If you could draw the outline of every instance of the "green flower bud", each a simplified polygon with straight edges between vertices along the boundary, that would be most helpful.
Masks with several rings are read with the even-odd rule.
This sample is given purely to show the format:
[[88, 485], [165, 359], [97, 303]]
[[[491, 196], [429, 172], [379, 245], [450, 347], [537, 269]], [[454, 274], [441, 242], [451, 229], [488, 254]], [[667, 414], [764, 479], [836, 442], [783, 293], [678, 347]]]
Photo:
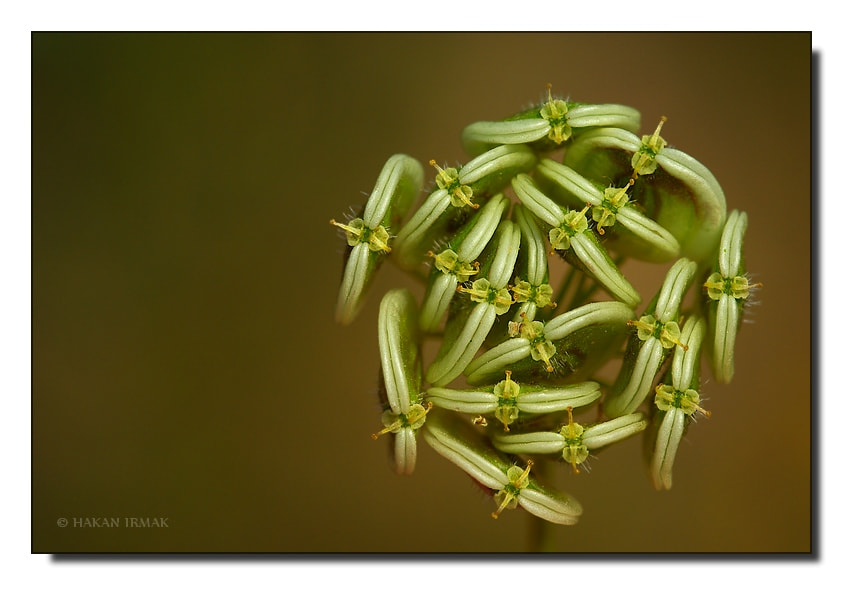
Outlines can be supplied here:
[[690, 156], [678, 150], [666, 147], [659, 135], [660, 125], [656, 133], [644, 141], [628, 131], [616, 128], [595, 129], [577, 136], [565, 156], [564, 163], [590, 181], [609, 183], [615, 181], [624, 182], [634, 180], [633, 196], [645, 215], [671, 234], [679, 245], [681, 254], [695, 261], [707, 260], [715, 248], [726, 219], [726, 204], [722, 188], [708, 169]]
[[352, 248], [348, 255], [343, 274], [336, 311], [336, 319], [343, 324], [351, 323], [359, 312], [369, 284], [380, 264], [381, 258], [392, 250], [389, 244], [391, 235], [398, 227], [401, 220], [411, 207], [421, 184], [423, 173], [422, 168], [416, 160], [403, 154], [396, 154], [387, 161], [364, 208], [362, 218], [356, 218], [345, 224], [330, 220], [331, 224], [345, 231], [347, 244]]

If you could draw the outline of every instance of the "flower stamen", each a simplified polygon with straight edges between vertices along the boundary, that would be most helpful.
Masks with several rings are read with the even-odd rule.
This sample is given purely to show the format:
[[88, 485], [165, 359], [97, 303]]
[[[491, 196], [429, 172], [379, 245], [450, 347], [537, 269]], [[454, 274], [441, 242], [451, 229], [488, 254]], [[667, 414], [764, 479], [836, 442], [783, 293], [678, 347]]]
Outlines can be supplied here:
[[443, 170], [433, 158], [429, 163], [432, 166], [439, 172], [435, 179], [438, 188], [445, 189], [450, 198], [450, 203], [456, 207], [461, 207], [468, 205], [474, 209], [478, 209], [479, 205], [472, 202], [471, 200], [473, 193], [471, 186], [461, 184], [457, 168], [449, 167]]
[[388, 433], [398, 434], [404, 428], [419, 429], [425, 422], [426, 416], [433, 407], [431, 402], [428, 402], [425, 408], [420, 404], [412, 404], [406, 414], [396, 414], [389, 410], [385, 411], [382, 417], [382, 422], [386, 425], [383, 429], [376, 433], [370, 435], [373, 440], [377, 440], [381, 436]]
[[507, 476], [509, 483], [495, 494], [495, 500], [498, 505], [498, 509], [490, 515], [494, 519], [498, 519], [500, 513], [506, 508], [513, 509], [517, 506], [517, 498], [521, 490], [525, 488], [529, 485], [528, 475], [534, 463], [532, 460], [528, 460], [526, 469], [522, 469], [517, 466], [513, 466], [507, 470]]
[[635, 180], [641, 175], [648, 175], [654, 173], [658, 166], [655, 157], [668, 144], [660, 135], [661, 128], [668, 118], [662, 116], [658, 125], [655, 131], [652, 135], [644, 135], [641, 140], [642, 144], [640, 148], [632, 157], [631, 164], [634, 169], [631, 179]]
[[629, 320], [627, 324], [636, 327], [638, 338], [642, 341], [646, 341], [648, 338], [653, 337], [659, 340], [664, 349], [670, 349], [677, 345], [688, 352], [688, 346], [680, 341], [681, 332], [678, 323], [674, 321], [670, 321], [665, 323], [657, 319], [652, 315], [645, 315], [639, 320]]

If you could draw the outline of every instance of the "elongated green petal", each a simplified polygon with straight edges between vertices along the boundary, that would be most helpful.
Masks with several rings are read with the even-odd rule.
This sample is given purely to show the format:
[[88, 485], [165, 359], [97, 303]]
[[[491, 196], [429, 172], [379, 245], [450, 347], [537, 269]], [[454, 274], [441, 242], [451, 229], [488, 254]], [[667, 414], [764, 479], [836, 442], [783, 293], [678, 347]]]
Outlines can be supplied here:
[[689, 191], [694, 208], [694, 219], [689, 221], [684, 212], [679, 210], [673, 211], [667, 205], [658, 215], [657, 220], [681, 242], [684, 255], [694, 260], [699, 261], [706, 259], [716, 247], [726, 219], [727, 211], [725, 196], [719, 184], [713, 175], [706, 167], [690, 156], [673, 148], [664, 148], [656, 157], [658, 164], [663, 170], [686, 186]]
[[593, 302], [564, 313], [552, 319], [544, 325], [544, 334], [547, 339], [554, 341], [568, 336], [587, 327], [619, 324], [623, 325], [636, 316], [633, 310], [624, 302], [610, 301]]
[[672, 384], [677, 390], [685, 391], [693, 386], [697, 386], [699, 366], [706, 328], [705, 320], [695, 315], [691, 315], [685, 322], [682, 328], [681, 342], [689, 348], [686, 352], [680, 345], [676, 346], [671, 369], [672, 377]]
[[559, 226], [565, 216], [565, 211], [550, 198], [539, 189], [533, 179], [529, 175], [521, 174], [512, 179], [512, 186], [516, 194], [521, 201], [535, 216], [553, 227]]
[[350, 250], [345, 266], [340, 287], [336, 311], [336, 320], [343, 324], [348, 324], [353, 321], [361, 309], [367, 288], [375, 269], [375, 265], [379, 257], [371, 251], [368, 243], [359, 243]]
[[[667, 230], [628, 204], [617, 208], [611, 208], [615, 213], [615, 218], [622, 226], [610, 240], [611, 245], [621, 253], [652, 262], [664, 262], [676, 258], [680, 249], [678, 242]], [[537, 165], [537, 173], [555, 187], [562, 197], [556, 200], [568, 202], [577, 209], [587, 205], [602, 206], [605, 192], [568, 166], [544, 157]]]
[[[650, 337], [643, 342], [633, 363], [633, 369], [625, 386], [620, 389], [615, 387], [606, 400], [604, 406], [605, 414], [611, 418], [631, 413], [637, 409], [652, 389], [655, 378], [664, 358], [664, 348], [656, 337]], [[631, 344], [636, 341], [632, 339]]]
[[544, 361], [560, 351], [574, 357], [572, 366], [576, 369], [581, 380], [585, 378], [617, 350], [623, 337], [621, 332], [627, 329], [627, 323], [635, 314], [630, 307], [620, 302], [593, 302], [561, 315], [543, 325], [539, 322], [527, 322], [521, 329], [532, 330], [531, 334], [509, 339], [479, 356], [465, 370], [468, 384], [475, 385], [484, 383], [509, 369], [517, 376], [532, 377], [541, 370], [551, 373]]
[[576, 205], [581, 208], [587, 204], [595, 206], [601, 205], [603, 194], [594, 184], [568, 166], [548, 158], [542, 158], [536, 167], [539, 174], [558, 186], [577, 200]]
[[388, 400], [392, 411], [396, 414], [403, 414], [407, 412], [411, 404], [416, 401], [420, 391], [420, 373], [419, 354], [416, 343], [415, 330], [416, 303], [410, 292], [404, 289], [390, 290], [382, 299], [379, 309], [378, 330], [382, 372]]
[[522, 205], [516, 204], [514, 208], [514, 218], [521, 231], [521, 244], [526, 250], [526, 265], [521, 274], [523, 279], [534, 285], [539, 285], [548, 281], [548, 257], [543, 238], [534, 220], [532, 213]]
[[476, 354], [487, 336], [496, 318], [496, 313], [493, 306], [486, 302], [482, 302], [475, 305], [468, 317], [464, 327], [459, 334], [455, 335], [454, 340], [446, 351], [441, 354], [431, 365], [426, 372], [426, 381], [436, 386], [444, 386], [452, 381], [463, 372]]
[[[490, 445], [487, 439], [479, 436], [473, 429], [447, 411], [432, 415], [425, 426], [424, 440], [441, 455], [451, 461], [484, 486], [496, 490], [508, 490], [511, 482], [509, 473], [522, 472], [506, 458], [501, 457]], [[517, 495], [517, 502], [522, 508], [539, 517], [552, 522], [567, 525], [575, 523], [583, 511], [577, 500], [542, 485], [527, 476], [519, 489], [512, 489]], [[491, 514], [496, 518], [498, 512]]]
[[497, 249], [494, 255], [486, 276], [491, 285], [496, 288], [503, 288], [508, 284], [514, 269], [520, 247], [521, 233], [519, 228], [513, 221], [504, 221], [497, 229], [498, 242]]
[[417, 447], [416, 434], [413, 429], [407, 428], [402, 430], [394, 436], [394, 457], [396, 468], [398, 474], [408, 475], [412, 474], [415, 469], [417, 454]]
[[386, 428], [372, 436], [377, 439], [381, 434], [390, 433], [394, 435], [394, 456], [397, 472], [401, 474], [411, 474], [415, 467], [417, 450], [415, 430], [423, 426], [427, 410], [420, 404], [421, 370], [419, 351], [416, 341], [416, 303], [410, 292], [404, 289], [390, 290], [382, 299], [379, 309], [379, 343], [383, 381], [390, 409], [384, 412], [381, 419]]
[[511, 289], [516, 303], [521, 304], [514, 307], [513, 321], [535, 320], [538, 310], [547, 306], [556, 307], [552, 300], [553, 290], [549, 283], [548, 256], [543, 237], [531, 212], [521, 204], [515, 204], [514, 209], [514, 218], [521, 231], [521, 250], [514, 285]]
[[522, 338], [511, 338], [488, 350], [470, 363], [465, 369], [464, 373], [469, 384], [478, 384], [488, 380], [497, 374], [502, 372], [511, 365], [530, 356], [530, 342]]
[[495, 233], [502, 218], [508, 209], [510, 200], [501, 194], [497, 194], [484, 206], [478, 212], [474, 217], [476, 223], [460, 243], [458, 253], [461, 260], [469, 262], [475, 260], [488, 244]]
[[422, 185], [424, 175], [422, 166], [415, 158], [402, 154], [396, 154], [387, 161], [365, 206], [363, 217], [369, 228], [374, 228], [381, 224], [387, 217], [389, 211], [395, 206], [395, 210], [402, 214], [407, 214]]
[[420, 313], [419, 322], [421, 330], [431, 332], [439, 330], [441, 326], [448, 307], [455, 294], [459, 284], [457, 278], [451, 274], [439, 274], [433, 277], [427, 289]]
[[582, 507], [578, 501], [572, 497], [541, 487], [533, 480], [528, 487], [521, 490], [518, 500], [519, 506], [534, 515], [550, 522], [563, 525], [572, 525], [576, 523], [582, 513]]
[[644, 430], [648, 424], [643, 413], [634, 413], [622, 416], [585, 428], [583, 436], [583, 443], [590, 449], [597, 449], [625, 439]]
[[608, 127], [591, 129], [578, 136], [567, 150], [564, 163], [590, 180], [600, 180], [606, 173], [607, 164], [602, 164], [605, 159], [604, 150], [621, 150], [630, 156], [640, 148], [641, 140], [634, 132], [620, 128]]
[[413, 269], [422, 265], [425, 260], [426, 253], [431, 246], [439, 232], [453, 216], [456, 210], [451, 207], [449, 196], [444, 189], [437, 189], [429, 195], [425, 201], [404, 225], [394, 243], [392, 255], [399, 265], [407, 269]]
[[343, 275], [337, 307], [336, 317], [339, 322], [347, 324], [354, 320], [361, 307], [364, 296], [375, 271], [381, 263], [382, 256], [392, 250], [388, 245], [391, 233], [395, 233], [401, 221], [410, 209], [422, 183], [423, 171], [417, 160], [402, 154], [396, 154], [387, 161], [365, 206], [361, 218], [354, 219], [346, 225], [331, 221], [335, 225], [346, 231], [349, 245], [353, 247], [348, 256]]
[[674, 408], [665, 413], [658, 429], [650, 469], [652, 481], [657, 490], [669, 490], [672, 485], [672, 472], [677, 451], [684, 432], [685, 422], [685, 415], [681, 410]]
[[492, 442], [497, 449], [506, 453], [515, 454], [532, 455], [539, 454], [548, 455], [561, 453], [566, 444], [564, 438], [556, 432], [545, 432], [517, 433], [497, 435], [492, 437]]
[[530, 170], [538, 158], [528, 146], [519, 144], [513, 145], [501, 145], [476, 157], [460, 169], [459, 174], [462, 183], [473, 187], [476, 193], [482, 188], [491, 189], [498, 187], [505, 187], [513, 174]]
[[697, 269], [696, 263], [681, 257], [668, 271], [658, 296], [654, 314], [660, 321], [666, 322], [676, 320], [685, 294], [692, 281]]
[[502, 458], [480, 437], [462, 421], [451, 414], [442, 411], [437, 413], [433, 412], [423, 429], [423, 438], [438, 453], [458, 466], [473, 478], [486, 487], [496, 490], [503, 488], [507, 481], [506, 470], [512, 463]]
[[522, 411], [534, 414], [544, 414], [566, 410], [570, 407], [576, 408], [586, 406], [599, 399], [601, 395], [600, 387], [597, 383], [589, 381], [567, 386], [546, 388], [531, 392], [521, 393], [518, 397], [517, 402], [518, 406]]
[[474, 390], [451, 389], [440, 387], [431, 387], [426, 392], [426, 399], [436, 406], [445, 409], [471, 414], [483, 414], [493, 411], [497, 406], [497, 396], [490, 392]]
[[744, 274], [743, 269], [743, 240], [747, 227], [747, 213], [735, 210], [729, 216], [723, 230], [718, 258], [721, 277], [730, 278]]
[[641, 300], [640, 295], [627, 280], [609, 256], [598, 243], [591, 231], [586, 231], [582, 234], [576, 235], [571, 239], [570, 248], [591, 275], [615, 298], [626, 303], [631, 306], [637, 306]]
[[680, 251], [680, 245], [672, 234], [656, 222], [646, 217], [633, 207], [624, 206], [617, 211], [616, 219], [635, 240], [633, 249], [627, 246], [631, 244], [627, 240], [621, 250], [626, 253], [643, 260], [660, 263], [675, 259]]
[[717, 302], [716, 315], [714, 321], [712, 367], [715, 378], [721, 382], [729, 383], [734, 375], [734, 356], [737, 333], [741, 321], [739, 301], [732, 296], [725, 295]]
[[746, 213], [735, 210], [730, 215], [724, 228], [716, 262], [722, 272], [713, 271], [704, 285], [710, 299], [708, 311], [709, 328], [714, 332], [710, 348], [712, 365], [715, 378], [721, 382], [730, 382], [734, 374], [734, 355], [737, 332], [741, 324], [744, 302], [753, 288], [761, 284], [750, 284], [744, 271], [743, 239], [747, 226], [747, 217]]
[[615, 104], [580, 104], [569, 110], [567, 118], [567, 122], [574, 128], [593, 127], [614, 127], [636, 131], [640, 128], [641, 115], [636, 109], [626, 106]]
[[540, 140], [546, 136], [551, 127], [548, 121], [539, 118], [505, 121], [485, 121], [475, 122], [465, 127], [462, 133], [462, 142], [465, 150], [469, 155], [477, 156], [496, 146], [504, 144], [524, 144]]

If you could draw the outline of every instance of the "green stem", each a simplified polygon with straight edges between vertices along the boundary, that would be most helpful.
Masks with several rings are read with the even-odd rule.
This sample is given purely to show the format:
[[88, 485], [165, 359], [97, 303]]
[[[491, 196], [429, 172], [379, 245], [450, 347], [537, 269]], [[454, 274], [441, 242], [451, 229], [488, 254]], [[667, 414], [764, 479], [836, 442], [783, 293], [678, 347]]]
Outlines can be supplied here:
[[563, 305], [563, 301], [571, 288], [572, 282], [579, 271], [575, 267], [570, 267], [561, 284], [555, 300], [557, 307], [553, 310], [552, 316], [561, 310], [561, 306]]

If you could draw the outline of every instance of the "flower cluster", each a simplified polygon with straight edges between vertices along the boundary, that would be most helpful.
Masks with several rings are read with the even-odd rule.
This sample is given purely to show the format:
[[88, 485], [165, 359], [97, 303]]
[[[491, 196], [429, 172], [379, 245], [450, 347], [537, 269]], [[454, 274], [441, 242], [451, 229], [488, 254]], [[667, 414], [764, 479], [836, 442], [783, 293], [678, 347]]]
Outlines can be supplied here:
[[[414, 472], [420, 438], [495, 495], [497, 508], [492, 517], [518, 506], [547, 521], [572, 525], [583, 511], [577, 500], [539, 481], [539, 458], [564, 463], [576, 474], [603, 448], [642, 432], [652, 481], [656, 489], [670, 489], [677, 448], [696, 414], [711, 415], [700, 406], [700, 367], [704, 355], [716, 380], [729, 383], [734, 373], [735, 344], [745, 302], [758, 285], [748, 282], [742, 247], [748, 219], [743, 211], [728, 212], [723, 191], [709, 170], [689, 155], [669, 146], [661, 134], [664, 117], [651, 135], [637, 136], [641, 114], [626, 105], [590, 104], [554, 99], [548, 86], [547, 100], [503, 121], [473, 123], [462, 131], [463, 148], [474, 158], [459, 168], [428, 162], [437, 171], [431, 191], [413, 210], [425, 180], [421, 163], [402, 153], [388, 159], [362, 212], [347, 223], [330, 222], [345, 233], [347, 254], [336, 312], [337, 320], [346, 325], [357, 316], [375, 271], [388, 260], [424, 282], [425, 294], [419, 301], [408, 289], [388, 290], [379, 307], [378, 328], [381, 369], [382, 429], [371, 436], [391, 435], [396, 468], [402, 475]], [[670, 265], [658, 293], [647, 304], [619, 267], [629, 259]], [[423, 363], [425, 341], [436, 337], [441, 342], [436, 355]], [[621, 358], [618, 374], [605, 381], [604, 366]]]

